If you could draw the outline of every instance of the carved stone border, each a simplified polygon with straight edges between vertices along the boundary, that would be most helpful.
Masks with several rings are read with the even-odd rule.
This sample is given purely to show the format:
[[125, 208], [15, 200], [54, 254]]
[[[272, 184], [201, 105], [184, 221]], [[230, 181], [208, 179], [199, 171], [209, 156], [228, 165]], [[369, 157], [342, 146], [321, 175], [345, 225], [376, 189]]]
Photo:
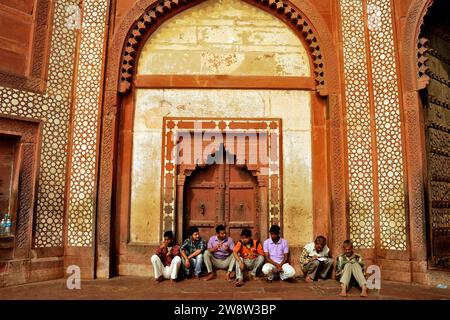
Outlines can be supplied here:
[[401, 71], [403, 79], [403, 99], [406, 143], [405, 144], [408, 186], [410, 238], [411, 258], [413, 262], [412, 281], [424, 281], [420, 277], [416, 278], [415, 273], [426, 272], [427, 247], [426, 240], [426, 233], [424, 184], [426, 172], [425, 146], [424, 129], [422, 124], [423, 118], [421, 101], [418, 91], [424, 88], [428, 81], [424, 72], [419, 73], [425, 51], [419, 38], [425, 15], [435, 0], [415, 0], [410, 5], [401, 37]]
[[[196, 4], [205, 0], [167, 0], [159, 2], [148, 8], [144, 14], [134, 23], [129, 34], [122, 53], [120, 81], [118, 91], [121, 93], [126, 93], [130, 90], [132, 79], [136, 71], [137, 61], [138, 55], [141, 49], [157, 21], [163, 19], [167, 16], [171, 15], [173, 11], [177, 11], [184, 6]], [[312, 62], [315, 82], [318, 89], [323, 90], [325, 86], [324, 65], [318, 38], [306, 19], [303, 14], [288, 1], [282, 0], [245, 0], [245, 2], [259, 4], [270, 10], [274, 15], [289, 21], [294, 28], [298, 30], [309, 49]]]

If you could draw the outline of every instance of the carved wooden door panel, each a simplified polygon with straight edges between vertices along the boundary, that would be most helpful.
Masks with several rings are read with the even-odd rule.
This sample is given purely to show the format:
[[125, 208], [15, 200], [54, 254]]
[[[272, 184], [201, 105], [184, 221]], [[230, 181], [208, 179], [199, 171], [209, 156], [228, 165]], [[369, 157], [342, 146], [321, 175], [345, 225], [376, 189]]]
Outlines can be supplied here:
[[425, 108], [424, 112], [427, 149], [427, 156], [428, 184], [427, 188], [428, 202], [428, 227], [431, 264], [435, 267], [450, 269], [450, 114], [449, 101], [450, 95], [449, 80], [450, 66], [448, 57], [450, 53], [450, 40], [437, 30], [424, 28], [425, 35], [428, 41], [421, 39], [424, 43], [428, 42], [427, 63], [428, 69], [427, 74], [430, 79], [430, 83], [424, 93], [424, 102]]
[[186, 181], [185, 196], [184, 237], [187, 237], [187, 231], [191, 226], [195, 226], [199, 228], [201, 236], [206, 239], [215, 234], [215, 227], [219, 224], [223, 224], [227, 227], [227, 231], [235, 240], [239, 240], [241, 229], [248, 228], [258, 232], [257, 187], [256, 179], [244, 168], [229, 164], [215, 164], [202, 168], [197, 168]]
[[189, 179], [186, 181], [187, 185], [185, 196], [186, 212], [184, 216], [185, 220], [184, 227], [185, 227], [184, 238], [188, 237], [188, 232], [189, 227], [194, 226], [198, 227], [202, 238], [206, 239], [215, 234], [215, 227], [219, 220], [221, 208], [220, 205], [223, 201], [224, 187], [224, 182], [223, 165], [213, 165], [202, 168], [197, 168]]
[[225, 207], [227, 231], [235, 241], [240, 238], [240, 233], [243, 228], [251, 229], [255, 238], [259, 238], [259, 223], [258, 214], [259, 212], [257, 203], [258, 199], [256, 178], [251, 175], [251, 173], [244, 168], [234, 165], [230, 165], [225, 168], [226, 181], [225, 198]]

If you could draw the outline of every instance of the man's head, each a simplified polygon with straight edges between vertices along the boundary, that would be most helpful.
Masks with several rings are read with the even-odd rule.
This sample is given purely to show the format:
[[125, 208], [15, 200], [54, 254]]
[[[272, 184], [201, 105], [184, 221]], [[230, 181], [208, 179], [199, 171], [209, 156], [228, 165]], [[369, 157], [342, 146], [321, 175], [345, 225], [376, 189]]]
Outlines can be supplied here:
[[198, 241], [200, 238], [199, 229], [196, 227], [193, 226], [189, 228], [189, 235], [193, 241]]
[[218, 225], [216, 228], [217, 237], [221, 240], [225, 240], [227, 237], [226, 230], [225, 226], [221, 225]]
[[241, 233], [241, 239], [244, 243], [245, 244], [249, 244], [251, 240], [252, 235], [252, 231], [249, 229], [243, 229]]
[[169, 247], [173, 245], [174, 240], [174, 236], [172, 231], [166, 231], [163, 236], [164, 238], [163, 242]]
[[273, 242], [278, 242], [278, 241], [280, 238], [280, 227], [277, 225], [272, 225], [270, 229], [269, 230], [270, 235]]
[[326, 238], [324, 236], [318, 235], [320, 236], [317, 236], [314, 242], [315, 246], [315, 249], [317, 252], [321, 252], [322, 251], [326, 244]]
[[345, 240], [343, 243], [343, 249], [344, 253], [346, 256], [351, 257], [353, 254], [353, 244], [351, 240]]

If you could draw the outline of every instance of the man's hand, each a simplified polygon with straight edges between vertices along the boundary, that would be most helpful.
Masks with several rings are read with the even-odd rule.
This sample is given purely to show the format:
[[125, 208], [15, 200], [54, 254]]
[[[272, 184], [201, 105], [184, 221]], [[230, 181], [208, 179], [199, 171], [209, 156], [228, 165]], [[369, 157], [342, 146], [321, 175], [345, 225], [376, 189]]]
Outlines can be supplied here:
[[227, 244], [223, 244], [223, 246], [222, 246], [225, 251], [228, 251], [229, 250], [229, 246]]
[[241, 270], [244, 270], [245, 267], [243, 262], [241, 261], [239, 264]]
[[190, 268], [190, 263], [189, 259], [185, 261], [185, 266], [186, 268]]
[[220, 248], [220, 245], [216, 245], [213, 249], [213, 252], [217, 252]]
[[276, 264], [275, 266], [278, 271], [282, 271], [282, 265], [280, 264]]
[[312, 260], [316, 260], [320, 257], [316, 255], [312, 257]]
[[164, 242], [158, 247], [161, 249], [166, 248], [166, 244]]

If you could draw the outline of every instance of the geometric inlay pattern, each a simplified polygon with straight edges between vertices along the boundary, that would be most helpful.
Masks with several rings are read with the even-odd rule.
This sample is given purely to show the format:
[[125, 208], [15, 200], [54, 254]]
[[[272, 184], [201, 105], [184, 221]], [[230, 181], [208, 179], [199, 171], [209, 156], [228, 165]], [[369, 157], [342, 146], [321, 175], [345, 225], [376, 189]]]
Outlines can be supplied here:
[[374, 15], [378, 20], [369, 25], [370, 53], [373, 84], [372, 82], [375, 112], [378, 171], [380, 237], [380, 249], [399, 250], [406, 250], [406, 219], [404, 174], [399, 93], [399, 89], [392, 17], [390, 0], [367, 0], [368, 12]]
[[367, 62], [364, 20], [364, 11], [362, 1], [346, 0], [340, 0], [341, 21], [343, 48], [347, 132], [349, 207], [349, 217], [350, 237], [358, 248], [373, 248], [375, 244], [374, 235], [374, 208], [373, 173], [370, 100], [369, 93], [368, 62]]
[[71, 146], [71, 154], [70, 187], [68, 213], [68, 233], [67, 246], [93, 246], [94, 217], [96, 198], [96, 192], [95, 188], [98, 130], [100, 103], [102, 71], [104, 48], [106, 19], [108, 4], [108, 0], [85, 0], [82, 4], [83, 17], [76, 77], [76, 86], [73, 116], [73, 128]]

